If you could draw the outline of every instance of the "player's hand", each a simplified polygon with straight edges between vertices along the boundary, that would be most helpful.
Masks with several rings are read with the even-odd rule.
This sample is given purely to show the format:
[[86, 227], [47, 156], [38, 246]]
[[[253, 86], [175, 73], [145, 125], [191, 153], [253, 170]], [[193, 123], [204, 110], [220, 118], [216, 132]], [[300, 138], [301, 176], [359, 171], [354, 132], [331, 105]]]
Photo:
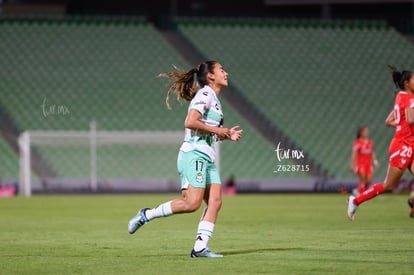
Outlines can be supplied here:
[[217, 130], [216, 128], [215, 134], [217, 134], [221, 140], [228, 139], [230, 138], [230, 130], [227, 128], [221, 127], [217, 127]]
[[238, 128], [241, 126], [236, 126], [232, 127], [229, 131], [230, 135], [230, 140], [235, 141], [237, 141], [241, 139], [243, 131], [243, 130]]

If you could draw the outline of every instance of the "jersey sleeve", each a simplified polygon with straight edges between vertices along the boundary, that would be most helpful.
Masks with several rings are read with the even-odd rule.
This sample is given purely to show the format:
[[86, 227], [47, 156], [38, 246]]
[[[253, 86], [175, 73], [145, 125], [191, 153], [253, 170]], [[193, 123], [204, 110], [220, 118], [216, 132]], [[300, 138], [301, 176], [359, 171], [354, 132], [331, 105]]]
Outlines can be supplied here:
[[210, 93], [207, 91], [201, 91], [195, 95], [190, 104], [189, 110], [193, 109], [196, 110], [202, 114], [202, 116], [209, 107], [212, 98]]

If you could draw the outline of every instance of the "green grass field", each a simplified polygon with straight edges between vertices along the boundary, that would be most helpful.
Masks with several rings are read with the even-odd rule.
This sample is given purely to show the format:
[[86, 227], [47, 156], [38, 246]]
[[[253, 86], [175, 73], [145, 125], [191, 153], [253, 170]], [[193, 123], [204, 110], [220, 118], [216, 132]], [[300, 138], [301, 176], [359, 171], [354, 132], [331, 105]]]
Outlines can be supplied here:
[[224, 254], [223, 259], [193, 259], [188, 257], [193, 245], [200, 212], [154, 220], [132, 235], [127, 232], [127, 221], [142, 207], [151, 207], [175, 197], [175, 193], [162, 195], [36, 196], [30, 198], [10, 198], [0, 199], [0, 274], [70, 274], [74, 273], [89, 274], [256, 274], [260, 273], [283, 274], [412, 274], [414, 266], [414, 219], [408, 218], [407, 196], [386, 194], [359, 207], [354, 223], [347, 220], [346, 213], [346, 196], [333, 194], [307, 194], [241, 195], [224, 198], [223, 208], [209, 246], [213, 251]]

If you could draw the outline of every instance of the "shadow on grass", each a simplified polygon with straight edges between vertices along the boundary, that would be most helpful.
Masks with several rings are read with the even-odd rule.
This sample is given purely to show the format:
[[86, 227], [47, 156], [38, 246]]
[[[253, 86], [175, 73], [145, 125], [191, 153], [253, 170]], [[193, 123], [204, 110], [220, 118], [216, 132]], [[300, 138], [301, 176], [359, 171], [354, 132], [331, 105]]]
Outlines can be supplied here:
[[[243, 250], [225, 251], [221, 251], [217, 253], [219, 253], [225, 255], [223, 256], [238, 255], [256, 253], [268, 252], [287, 251], [302, 251], [306, 249], [304, 248], [262, 248], [260, 249], [247, 249]], [[190, 253], [186, 254], [179, 253], [172, 253], [170, 254], [149, 254], [141, 255], [139, 256], [146, 257], [169, 257], [186, 256], [190, 256]]]
[[252, 249], [239, 250], [231, 251], [224, 251], [220, 253], [224, 255], [224, 256], [229, 255], [235, 255], [248, 254], [255, 253], [268, 252], [287, 251], [298, 251], [305, 250], [305, 248], [295, 247], [297, 248], [294, 247], [290, 248], [270, 248]]

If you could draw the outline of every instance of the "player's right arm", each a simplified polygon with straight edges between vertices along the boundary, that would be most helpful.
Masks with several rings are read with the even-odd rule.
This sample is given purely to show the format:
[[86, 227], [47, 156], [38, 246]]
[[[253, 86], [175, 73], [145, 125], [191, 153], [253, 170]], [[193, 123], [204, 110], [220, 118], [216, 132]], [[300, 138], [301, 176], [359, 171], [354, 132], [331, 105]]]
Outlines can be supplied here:
[[356, 151], [354, 150], [352, 150], [351, 160], [350, 163], [350, 167], [349, 167], [351, 172], [354, 172], [355, 168], [356, 156]]
[[375, 152], [372, 152], [372, 158], [374, 167], [377, 169], [379, 168], [379, 163], [376, 156]]
[[392, 127], [396, 127], [396, 122], [395, 118], [394, 111], [395, 110], [391, 111], [387, 118], [386, 117], [385, 124], [388, 126]]
[[358, 143], [356, 142], [355, 141], [352, 147], [352, 151], [350, 163], [350, 167], [349, 167], [351, 172], [354, 172], [355, 170], [356, 163], [356, 159], [358, 148]]
[[197, 130], [197, 129], [208, 133], [212, 133], [217, 134], [220, 138], [225, 139], [230, 138], [230, 131], [228, 128], [213, 126], [207, 125], [200, 121], [202, 116], [201, 114], [198, 110], [194, 109], [190, 109], [190, 110], [187, 115], [185, 122], [185, 127], [190, 129]]

